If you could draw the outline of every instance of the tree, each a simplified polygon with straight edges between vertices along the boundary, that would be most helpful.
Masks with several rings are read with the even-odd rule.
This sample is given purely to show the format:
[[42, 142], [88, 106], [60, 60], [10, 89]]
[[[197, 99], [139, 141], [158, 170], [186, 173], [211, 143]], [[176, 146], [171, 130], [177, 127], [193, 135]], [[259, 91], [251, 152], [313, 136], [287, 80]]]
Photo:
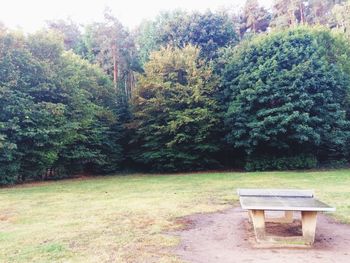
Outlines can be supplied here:
[[336, 22], [336, 27], [339, 29], [350, 39], [350, 1], [346, 1], [348, 2], [343, 2], [345, 3], [335, 5], [332, 11], [333, 14]]
[[102, 173], [116, 171], [120, 166], [122, 159], [121, 136], [123, 124], [117, 118], [117, 96], [111, 81], [98, 66], [90, 64], [71, 52], [67, 52], [62, 55], [62, 66], [60, 74], [60, 84], [64, 90], [66, 97], [67, 110], [66, 115], [69, 120], [69, 126], [70, 132], [67, 137], [67, 142], [61, 150], [59, 164], [71, 172], [78, 172], [84, 170], [91, 173]]
[[102, 173], [114, 171], [120, 167], [121, 157], [120, 135], [122, 131], [122, 125], [117, 118], [117, 97], [112, 82], [98, 66], [90, 64], [70, 52], [63, 52], [63, 38], [51, 31], [41, 31], [26, 37], [19, 33], [6, 32], [0, 36], [0, 184], [4, 184], [41, 179], [49, 174], [57, 176], [69, 176], [75, 173], [85, 171], [91, 171], [95, 173]]
[[305, 20], [306, 1], [302, 0], [275, 0], [273, 6], [273, 19], [271, 23], [272, 26], [279, 28], [283, 28], [291, 26], [294, 26], [300, 23], [300, 24], [304, 24]]
[[134, 72], [138, 67], [136, 61], [134, 60], [136, 51], [133, 39], [117, 18], [111, 15], [110, 11], [106, 10], [104, 15], [105, 17], [105, 21], [97, 23], [93, 23], [86, 26], [84, 35], [83, 36], [83, 45], [81, 49], [81, 55], [92, 63], [97, 63], [112, 79], [117, 93], [129, 99], [131, 94], [131, 91], [135, 83]]
[[241, 25], [241, 32], [249, 32], [258, 33], [266, 31], [269, 26], [270, 20], [271, 20], [271, 16], [269, 12], [263, 7], [260, 6], [258, 0], [247, 0], [243, 10]]
[[[57, 101], [59, 95], [55, 86], [54, 75], [51, 66], [54, 56], [61, 52], [60, 44], [55, 44], [53, 35], [46, 35], [42, 39], [40, 33], [27, 41], [23, 35], [9, 33], [2, 36], [0, 40], [2, 49], [0, 62], [0, 91], [0, 117], [1, 129], [0, 133], [5, 141], [0, 158], [4, 173], [0, 183], [5, 183], [40, 178], [45, 169], [50, 166], [57, 160], [59, 147], [65, 136], [64, 124], [65, 118], [62, 113], [64, 109], [64, 105]], [[40, 50], [40, 54], [36, 51]]]
[[308, 3], [306, 11], [306, 22], [309, 24], [318, 24], [325, 25], [329, 27], [332, 27], [334, 23], [334, 17], [332, 13], [332, 11], [333, 7], [338, 3], [342, 1], [340, 0], [309, 0]]
[[138, 52], [138, 57], [140, 61], [140, 65], [144, 65], [147, 61], [148, 63], [149, 55], [151, 52], [159, 49], [159, 44], [157, 28], [154, 21], [150, 21], [144, 20], [136, 30], [134, 33], [135, 37], [135, 40], [137, 44]]
[[70, 19], [66, 20], [61, 19], [57, 20], [50, 20], [46, 22], [49, 29], [54, 31], [62, 35], [64, 42], [64, 46], [66, 50], [72, 50], [76, 52], [78, 52], [80, 47], [82, 39], [81, 40], [82, 36], [81, 31], [79, 25]]
[[209, 11], [202, 13], [195, 12], [189, 13], [177, 10], [178, 11], [163, 13], [154, 21], [141, 28], [140, 29], [138, 38], [140, 51], [144, 60], [152, 49], [156, 50], [163, 46], [170, 45], [181, 48], [189, 44], [200, 47], [200, 54], [202, 59], [211, 60], [217, 56], [217, 50], [221, 47], [236, 43], [238, 39], [234, 25], [227, 14], [223, 13], [213, 13]]
[[132, 156], [135, 161], [158, 171], [171, 171], [205, 169], [216, 162], [213, 154], [218, 150], [215, 135], [219, 121], [216, 110], [216, 103], [212, 96], [217, 86], [210, 67], [206, 66], [203, 60], [199, 59], [200, 50], [192, 46], [187, 46], [182, 49], [171, 47], [163, 48], [159, 51], [151, 52], [150, 61], [145, 64], [145, 73], [139, 79], [138, 85], [133, 100], [133, 109], [134, 119], [130, 125], [135, 133], [132, 142], [134, 149]]
[[301, 24], [317, 25], [319, 24], [324, 25], [328, 27], [334, 27], [334, 15], [332, 14], [332, 10], [335, 5], [339, 4], [345, 0], [275, 0], [273, 7], [273, 18], [271, 24], [273, 27], [280, 28], [284, 28], [294, 26]]
[[348, 100], [350, 68], [347, 60], [350, 54], [349, 44], [340, 37], [333, 35], [330, 31], [322, 29], [297, 28], [293, 30], [278, 32], [265, 36], [260, 36], [249, 42], [242, 43], [231, 58], [223, 74], [223, 84], [230, 95], [227, 105], [226, 122], [229, 132], [226, 138], [232, 146], [244, 150], [250, 159], [265, 156], [272, 157], [295, 156], [302, 154], [309, 154], [314, 155], [322, 161], [328, 158], [340, 158], [346, 156], [347, 152], [346, 146], [350, 139], [349, 121], [346, 115]]

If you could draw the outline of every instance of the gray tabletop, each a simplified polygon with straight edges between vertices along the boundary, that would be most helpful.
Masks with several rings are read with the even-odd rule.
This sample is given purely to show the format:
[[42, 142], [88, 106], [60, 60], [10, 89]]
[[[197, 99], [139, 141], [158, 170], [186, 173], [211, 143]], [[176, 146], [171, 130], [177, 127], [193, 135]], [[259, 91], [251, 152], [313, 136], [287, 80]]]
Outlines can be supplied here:
[[242, 209], [251, 210], [259, 210], [282, 211], [335, 211], [335, 208], [331, 207], [324, 203], [312, 197], [302, 197], [268, 196], [241, 196], [240, 201]]
[[271, 196], [290, 197], [314, 197], [314, 191], [312, 190], [291, 189], [290, 189], [237, 189], [237, 192], [239, 196]]

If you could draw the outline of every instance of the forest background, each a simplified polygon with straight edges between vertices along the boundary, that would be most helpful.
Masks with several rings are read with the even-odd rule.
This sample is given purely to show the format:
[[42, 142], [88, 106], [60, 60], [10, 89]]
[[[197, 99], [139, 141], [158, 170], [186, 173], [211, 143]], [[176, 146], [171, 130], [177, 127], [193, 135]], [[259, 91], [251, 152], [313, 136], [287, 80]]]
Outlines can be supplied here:
[[236, 14], [226, 11], [189, 12], [178, 10], [159, 14], [155, 19], [143, 22], [136, 30], [129, 31], [108, 9], [104, 15], [105, 21], [79, 25], [71, 20], [48, 20], [46, 27], [34, 33], [28, 34], [0, 25], [0, 184], [9, 184], [33, 180], [68, 177], [78, 174], [104, 174], [122, 171], [170, 172], [215, 169], [276, 170], [347, 166], [350, 156], [350, 1], [332, 0], [275, 0], [271, 11], [262, 7], [257, 0], [248, 0], [242, 10]]

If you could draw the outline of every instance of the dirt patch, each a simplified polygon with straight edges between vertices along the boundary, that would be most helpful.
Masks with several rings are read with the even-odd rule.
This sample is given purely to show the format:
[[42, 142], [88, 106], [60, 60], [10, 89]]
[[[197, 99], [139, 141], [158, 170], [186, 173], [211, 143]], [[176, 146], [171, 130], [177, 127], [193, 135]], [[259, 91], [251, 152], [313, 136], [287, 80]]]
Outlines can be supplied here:
[[7, 215], [0, 215], [0, 221], [5, 221], [9, 220], [10, 217]]
[[[277, 248], [270, 249], [254, 248], [254, 237], [251, 226], [247, 218], [247, 213], [239, 208], [232, 208], [221, 212], [209, 214], [200, 214], [187, 217], [184, 221], [191, 222], [190, 228], [179, 231], [174, 234], [181, 237], [181, 244], [176, 248], [175, 253], [186, 262], [203, 263], [255, 262], [270, 262], [274, 263], [287, 262], [299, 263], [300, 262], [316, 263], [325, 262], [350, 262], [350, 226], [345, 224], [340, 224], [333, 219], [322, 214], [318, 215], [318, 221], [314, 248], [296, 249]], [[276, 235], [301, 235], [300, 222], [296, 220], [286, 228], [274, 223], [267, 223], [267, 232]]]
[[176, 230], [181, 231], [191, 230], [191, 229], [195, 227], [195, 223], [188, 217], [181, 217], [183, 218], [179, 218], [175, 219]]

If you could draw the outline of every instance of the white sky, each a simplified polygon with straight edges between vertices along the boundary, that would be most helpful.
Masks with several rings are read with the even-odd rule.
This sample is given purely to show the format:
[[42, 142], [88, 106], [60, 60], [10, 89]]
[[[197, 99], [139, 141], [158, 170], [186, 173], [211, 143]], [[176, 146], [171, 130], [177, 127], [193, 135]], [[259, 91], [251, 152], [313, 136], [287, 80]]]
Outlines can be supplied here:
[[[143, 0], [51, 0], [0, 0], [0, 20], [8, 27], [14, 28], [19, 27], [26, 31], [31, 32], [40, 28], [44, 25], [46, 20], [63, 18], [64, 19], [69, 17], [73, 20], [79, 23], [85, 23], [102, 20], [103, 10], [107, 7], [111, 8], [114, 15], [127, 27], [132, 28], [139, 24], [144, 19], [154, 18], [160, 11], [169, 10], [179, 8], [187, 10], [195, 10], [204, 11], [208, 9], [215, 10], [219, 8], [225, 8], [234, 7], [238, 9], [244, 4], [245, 0]], [[259, 0], [265, 6], [269, 8], [273, 0]]]

